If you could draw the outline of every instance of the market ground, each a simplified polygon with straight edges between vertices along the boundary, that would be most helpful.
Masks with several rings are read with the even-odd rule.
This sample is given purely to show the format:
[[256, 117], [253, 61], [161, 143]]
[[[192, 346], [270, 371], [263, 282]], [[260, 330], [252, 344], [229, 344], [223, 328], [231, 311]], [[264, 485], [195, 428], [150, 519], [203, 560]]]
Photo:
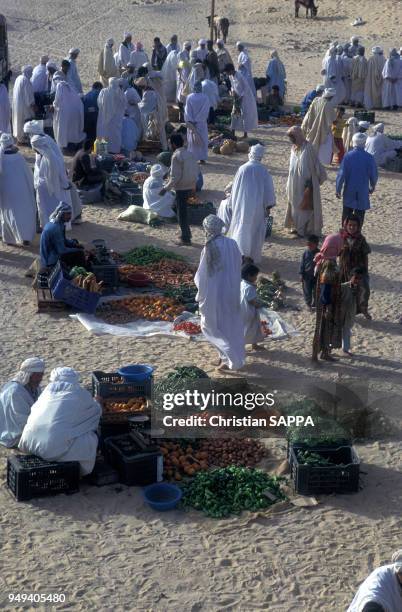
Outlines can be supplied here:
[[[377, 565], [388, 561], [393, 550], [400, 546], [401, 470], [401, 436], [396, 429], [387, 437], [382, 431], [357, 446], [363, 462], [362, 490], [357, 495], [324, 497], [314, 509], [300, 509], [276, 515], [214, 523], [193, 513], [151, 514], [145, 507], [138, 490], [84, 489], [76, 496], [43, 499], [27, 504], [15, 504], [3, 485], [0, 490], [1, 559], [0, 592], [65, 592], [68, 602], [62, 609], [87, 610], [158, 610], [165, 611], [268, 610], [274, 612], [344, 611], [360, 581]], [[313, 319], [303, 311], [297, 271], [303, 243], [289, 238], [282, 229], [289, 148], [283, 128], [260, 129], [257, 135], [267, 143], [266, 163], [273, 175], [278, 198], [273, 238], [264, 246], [263, 272], [279, 271], [289, 286], [288, 301], [291, 307], [283, 313], [301, 332], [300, 337], [273, 345], [266, 354], [250, 355], [244, 372], [251, 378], [274, 376], [300, 384], [317, 384], [357, 379], [368, 382], [377, 408], [392, 421], [399, 421], [401, 382], [401, 328], [397, 321], [401, 311], [401, 175], [382, 174], [364, 230], [373, 250], [370, 260], [373, 322], [359, 321], [352, 340], [356, 359], [312, 368], [310, 360]], [[48, 371], [61, 363], [77, 368], [87, 384], [92, 369], [111, 371], [125, 362], [154, 363], [158, 377], [175, 365], [194, 363], [212, 374], [213, 351], [206, 345], [162, 338], [142, 340], [91, 336], [65, 316], [36, 315], [34, 296], [24, 273], [38, 251], [36, 247], [23, 250], [0, 246], [1, 344], [1, 381], [5, 381], [27, 355], [38, 354], [46, 358]], [[45, 51], [59, 61], [71, 46], [81, 47], [80, 70], [86, 87], [96, 78], [97, 53], [110, 34], [118, 41], [127, 28], [149, 48], [153, 35], [160, 34], [164, 41], [176, 31], [180, 40], [208, 35], [205, 16], [209, 13], [208, 1], [169, 2], [100, 0], [85, 2], [3, 0], [1, 9], [10, 21], [10, 48], [13, 67], [35, 62]], [[229, 49], [233, 53], [235, 41], [242, 38], [250, 49], [256, 74], [262, 76], [270, 49], [277, 48], [288, 70], [288, 103], [295, 104], [317, 82], [322, 54], [331, 40], [345, 41], [355, 32], [349, 23], [362, 14], [368, 24], [358, 29], [368, 50], [372, 45], [399, 46], [398, 1], [354, 2], [321, 0], [318, 21], [293, 20], [293, 2], [258, 1], [248, 5], [236, 0], [217, 3], [217, 11], [231, 19]], [[84, 243], [102, 236], [115, 251], [150, 243], [172, 248], [175, 232], [173, 228], [154, 229], [117, 222], [118, 209], [86, 206], [83, 225], [73, 232]], [[218, 203], [224, 187], [246, 156], [212, 157], [205, 169], [206, 196]], [[326, 233], [339, 229], [340, 204], [334, 197], [335, 170], [331, 169], [322, 193]], [[390, 133], [402, 133], [401, 112], [378, 114]], [[194, 230], [194, 246], [182, 251], [196, 263], [202, 246], [202, 232]], [[285, 458], [284, 440], [268, 443], [276, 459]], [[1, 475], [4, 486], [6, 453], [1, 451]]]

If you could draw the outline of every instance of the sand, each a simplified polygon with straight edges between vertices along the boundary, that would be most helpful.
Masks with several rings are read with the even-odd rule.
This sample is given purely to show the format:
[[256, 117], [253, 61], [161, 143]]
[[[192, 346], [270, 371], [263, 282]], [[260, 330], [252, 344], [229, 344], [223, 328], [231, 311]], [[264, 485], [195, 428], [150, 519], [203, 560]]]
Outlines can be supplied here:
[[[380, 180], [363, 230], [373, 250], [370, 260], [372, 323], [359, 319], [352, 338], [356, 357], [312, 368], [310, 356], [313, 319], [303, 309], [297, 270], [304, 243], [290, 238], [282, 229], [286, 206], [285, 191], [289, 150], [284, 128], [259, 129], [258, 135], [267, 145], [266, 163], [273, 175], [278, 200], [272, 238], [265, 244], [262, 269], [266, 274], [278, 269], [289, 287], [288, 300], [291, 307], [284, 313], [301, 332], [301, 336], [270, 347], [267, 354], [249, 355], [245, 369], [247, 377], [274, 376], [302, 384], [344, 381], [355, 377], [368, 383], [378, 407], [388, 419], [392, 434], [379, 433], [357, 445], [363, 463], [362, 490], [356, 495], [322, 497], [318, 506], [259, 517], [248, 515], [228, 521], [211, 521], [195, 513], [152, 514], [143, 503], [140, 490], [112, 486], [100, 489], [84, 486], [79, 494], [16, 504], [3, 485], [0, 489], [1, 561], [0, 583], [2, 592], [64, 592], [69, 602], [61, 608], [79, 610], [151, 610], [188, 612], [225, 610], [285, 612], [344, 611], [359, 584], [373, 568], [390, 560], [391, 553], [400, 546], [401, 472], [401, 436], [397, 429], [400, 411], [401, 373], [401, 328], [397, 321], [401, 311], [402, 263], [400, 190], [402, 176], [380, 171]], [[1, 348], [1, 381], [6, 381], [25, 357], [37, 353], [46, 359], [48, 372], [60, 363], [77, 368], [88, 385], [92, 369], [112, 371], [125, 362], [154, 363], [158, 377], [174, 364], [193, 363], [213, 374], [214, 352], [208, 345], [164, 338], [140, 339], [91, 336], [77, 323], [62, 315], [37, 314], [30, 282], [23, 274], [37, 253], [37, 244], [27, 250], [0, 246]], [[118, 42], [127, 28], [149, 48], [154, 35], [160, 34], [164, 41], [175, 31], [181, 40], [207, 35], [208, 1], [153, 2], [102, 0], [82, 2], [3, 0], [1, 9], [9, 20], [9, 39], [13, 67], [35, 62], [44, 51], [59, 61], [72, 46], [80, 46], [79, 70], [86, 88], [96, 79], [97, 54], [106, 39], [112, 35]], [[288, 72], [288, 103], [297, 105], [304, 94], [318, 82], [321, 59], [329, 42], [359, 33], [367, 49], [375, 45], [400, 46], [400, 1], [320, 1], [319, 20], [293, 19], [293, 2], [259, 1], [249, 5], [235, 0], [217, 3], [217, 12], [232, 19], [228, 48], [233, 53], [235, 40], [243, 39], [252, 53], [255, 75], [263, 75], [270, 49], [277, 48]], [[175, 228], [154, 229], [117, 222], [118, 209], [101, 206], [86, 206], [83, 225], [75, 228], [72, 235], [85, 242], [101, 236], [117, 251], [148, 243], [174, 248]], [[206, 197], [218, 203], [225, 185], [246, 157], [240, 154], [228, 158], [213, 156], [205, 169]], [[329, 169], [329, 180], [322, 189], [325, 233], [338, 230], [342, 206], [334, 196], [335, 169]], [[388, 132], [402, 132], [401, 113], [379, 113], [378, 119], [385, 122]], [[196, 263], [202, 246], [202, 232], [195, 228], [193, 247], [180, 250]], [[269, 442], [273, 461], [285, 458], [286, 442], [282, 439]], [[2, 449], [0, 474], [4, 486], [7, 451]], [[350, 23], [361, 14], [368, 23], [360, 28], [351, 28]]]

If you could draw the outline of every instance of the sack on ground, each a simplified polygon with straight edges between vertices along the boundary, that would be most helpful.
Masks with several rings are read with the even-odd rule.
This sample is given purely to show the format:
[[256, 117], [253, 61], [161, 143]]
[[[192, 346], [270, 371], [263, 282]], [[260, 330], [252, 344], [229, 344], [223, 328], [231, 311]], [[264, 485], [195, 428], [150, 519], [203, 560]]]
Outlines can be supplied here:
[[130, 205], [127, 209], [118, 215], [118, 220], [133, 222], [151, 225], [158, 222], [161, 218], [156, 213], [150, 210], [145, 209], [139, 206], [134, 205]]

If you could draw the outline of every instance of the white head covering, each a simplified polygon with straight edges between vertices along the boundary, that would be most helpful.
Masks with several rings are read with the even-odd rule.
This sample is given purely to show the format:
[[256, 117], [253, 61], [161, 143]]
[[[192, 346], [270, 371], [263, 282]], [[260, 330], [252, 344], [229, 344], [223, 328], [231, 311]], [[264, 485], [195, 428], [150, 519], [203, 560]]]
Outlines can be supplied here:
[[261, 161], [265, 153], [265, 148], [262, 144], [257, 144], [251, 147], [251, 148], [248, 156], [250, 161]]
[[45, 178], [48, 192], [51, 196], [60, 192], [60, 187], [61, 181], [65, 176], [65, 167], [63, 159], [55, 152], [54, 141], [46, 135], [42, 133], [42, 134], [31, 135], [31, 146], [42, 156], [41, 163], [41, 169]]
[[163, 178], [164, 174], [165, 176], [166, 171], [161, 164], [154, 164], [151, 168], [151, 169], [150, 173], [152, 177], [157, 178]]
[[80, 49], [78, 48], [71, 48], [69, 51], [69, 55], [75, 54], [78, 55], [80, 53]]
[[203, 220], [203, 227], [205, 231], [205, 246], [207, 269], [210, 276], [221, 269], [221, 258], [219, 249], [214, 242], [216, 238], [222, 235], [222, 231], [224, 227], [224, 223], [218, 216], [210, 214]]
[[318, 92], [324, 92], [325, 90], [325, 86], [322, 84], [318, 84], [315, 89]]
[[395, 573], [397, 573], [402, 572], [402, 549], [401, 549], [393, 553], [391, 560], [394, 565], [394, 569]]
[[110, 47], [114, 45], [114, 40], [113, 38], [109, 38], [108, 40], [107, 38], [106, 45], [108, 47]]
[[72, 368], [68, 367], [60, 367], [52, 370], [50, 374], [50, 382], [64, 382], [72, 384], [79, 384], [80, 381], [78, 372]]
[[217, 39], [216, 44], [220, 44], [224, 45], [224, 40], [222, 39]]
[[32, 76], [33, 71], [33, 67], [30, 65], [26, 65], [28, 66], [23, 66], [21, 70], [22, 75], [30, 79]]
[[183, 51], [187, 49], [192, 46], [192, 45], [191, 41], [188, 40], [184, 42], [182, 48]]
[[44, 124], [43, 120], [33, 120], [26, 122], [24, 125], [23, 130], [25, 134], [34, 135], [42, 135], [45, 133], [44, 130]]
[[49, 219], [52, 223], [55, 223], [59, 221], [64, 213], [72, 213], [72, 206], [69, 204], [65, 202], [60, 202], [59, 204], [50, 216]]
[[384, 131], [385, 126], [384, 123], [379, 123], [373, 127], [373, 129], [375, 133], [380, 132], [378, 133], [383, 133]]
[[360, 148], [364, 148], [366, 143], [367, 138], [366, 134], [360, 133], [355, 133], [352, 139], [352, 143], [353, 147]]
[[359, 128], [363, 129], [368, 130], [370, 126], [370, 123], [366, 121], [359, 121], [358, 124]]
[[38, 357], [32, 357], [34, 358], [29, 358], [22, 362], [20, 366], [19, 370], [13, 378], [13, 381], [25, 386], [29, 383], [30, 378], [33, 373], [43, 373], [45, 370], [45, 362]]
[[336, 93], [336, 90], [333, 88], [325, 88], [322, 97], [325, 98], [329, 98], [327, 99], [334, 97]]
[[199, 40], [198, 43], [200, 45], [206, 45], [207, 42], [205, 38], [204, 40], [203, 38]]
[[12, 135], [10, 134], [2, 133], [0, 137], [0, 174], [1, 174], [3, 167], [3, 158], [6, 150], [14, 145], [14, 139]]
[[62, 82], [67, 82], [67, 77], [63, 71], [59, 70], [55, 72], [53, 76], [53, 82], [56, 84]]
[[243, 42], [239, 41], [236, 42], [236, 47], [242, 46], [243, 47], [245, 46]]

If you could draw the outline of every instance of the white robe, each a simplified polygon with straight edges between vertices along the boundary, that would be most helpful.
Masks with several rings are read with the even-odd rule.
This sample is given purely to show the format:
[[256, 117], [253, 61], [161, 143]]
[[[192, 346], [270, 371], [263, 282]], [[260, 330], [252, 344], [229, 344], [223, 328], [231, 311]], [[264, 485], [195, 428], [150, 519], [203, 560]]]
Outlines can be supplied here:
[[79, 96], [66, 81], [57, 83], [54, 104], [55, 113], [54, 111], [53, 126], [55, 139], [60, 148], [64, 148], [68, 147], [69, 143], [75, 144], [79, 144], [85, 139], [84, 124], [84, 106]]
[[401, 108], [402, 106], [402, 57], [399, 61], [399, 65], [398, 76], [396, 86], [396, 99], [398, 107]]
[[31, 408], [35, 401], [29, 391], [21, 384], [14, 381], [10, 381], [4, 385], [0, 391], [0, 443], [8, 448], [14, 447], [18, 442], [27, 421]]
[[259, 311], [256, 307], [250, 304], [250, 300], [254, 300], [258, 299], [256, 287], [252, 284], [245, 280], [242, 280], [240, 289], [241, 293], [241, 308], [244, 330], [245, 344], [255, 344], [263, 341], [264, 337], [262, 333]]
[[246, 50], [239, 53], [238, 60], [238, 67], [244, 66], [245, 76], [250, 88], [252, 94], [256, 97], [257, 95], [254, 81], [252, 71], [252, 66], [250, 57]]
[[121, 152], [122, 131], [123, 119], [126, 106], [126, 99], [124, 94], [119, 88], [113, 87], [106, 87], [100, 93], [98, 99], [98, 106], [99, 110], [97, 124], [97, 137], [104, 138], [108, 141], [108, 152], [116, 154]]
[[[399, 76], [399, 70], [401, 63], [401, 59], [393, 57], [387, 60], [384, 66], [382, 74], [383, 78], [382, 93], [382, 104], [383, 108], [393, 107], [397, 105], [397, 80]], [[391, 82], [390, 78], [396, 82]]]
[[215, 110], [217, 109], [220, 99], [218, 85], [213, 81], [208, 79], [202, 80], [202, 93], [208, 96], [209, 101], [209, 105]]
[[0, 219], [2, 240], [9, 244], [21, 244], [25, 241], [32, 242], [36, 232], [36, 207], [33, 175], [24, 158], [20, 152], [9, 154], [3, 154], [0, 172]]
[[353, 58], [346, 56], [348, 55], [342, 55], [343, 71], [345, 91], [345, 95], [344, 102], [349, 103], [351, 99], [351, 77]]
[[127, 47], [125, 44], [121, 43], [119, 47], [118, 56], [118, 58], [120, 65], [124, 67], [128, 65], [130, 61], [130, 56], [134, 49], [134, 47], [132, 43], [128, 43]]
[[95, 463], [98, 440], [96, 433], [101, 413], [101, 407], [92, 397], [88, 391], [76, 384], [64, 382], [53, 382], [48, 385], [32, 408], [20, 440], [19, 449], [25, 452], [35, 454], [47, 461], [79, 461], [82, 475], [89, 474], [93, 469]]
[[33, 68], [33, 73], [31, 79], [32, 87], [34, 93], [38, 93], [47, 91], [48, 85], [48, 78], [46, 65], [40, 64]]
[[178, 53], [175, 51], [171, 51], [168, 55], [163, 65], [161, 72], [163, 80], [163, 84], [165, 96], [168, 103], [174, 103], [176, 100], [176, 87], [178, 59]]
[[382, 606], [385, 612], [400, 612], [402, 609], [402, 591], [395, 574], [393, 565], [386, 565], [378, 568], [373, 571], [360, 586], [352, 602], [346, 612], [361, 612], [367, 602], [375, 602]]
[[[59, 157], [52, 151], [46, 150], [46, 155], [36, 154], [34, 170], [34, 185], [36, 190], [40, 227], [43, 229], [48, 222], [51, 215], [61, 201], [71, 204], [71, 197], [70, 190], [68, 190], [69, 184], [65, 168], [63, 157]], [[49, 176], [52, 176], [52, 180], [49, 180]]]
[[240, 98], [241, 110], [240, 116], [232, 116], [232, 120], [231, 125], [232, 129], [245, 132], [249, 132], [258, 128], [258, 115], [256, 99], [251, 90], [248, 82], [244, 76], [238, 71], [235, 75], [230, 77], [232, 88], [236, 95]]
[[365, 150], [373, 156], [378, 166], [383, 166], [390, 160], [394, 159], [397, 155], [396, 150], [396, 146], [402, 146], [402, 142], [397, 143], [383, 133], [378, 133], [373, 136], [369, 136], [366, 141]]
[[[344, 71], [342, 58], [341, 58], [336, 55], [330, 55], [323, 60], [322, 67], [325, 71], [324, 84], [327, 88], [333, 88], [336, 90], [336, 94], [333, 99], [334, 106], [344, 101], [346, 93], [346, 89], [343, 81]], [[335, 77], [335, 79], [331, 79], [331, 77]]]
[[243, 256], [250, 258], [257, 264], [261, 261], [262, 252], [266, 231], [266, 220], [267, 214], [266, 209], [275, 206], [276, 202], [274, 187], [271, 175], [263, 164], [257, 161], [249, 161], [241, 166], [236, 173], [233, 183], [231, 196], [232, 218], [228, 235], [236, 241]]
[[199, 310], [201, 317], [201, 326], [203, 334], [210, 343], [217, 348], [222, 362], [230, 368], [235, 370], [241, 368], [245, 361], [245, 354], [244, 331], [241, 313], [240, 301], [241, 257], [236, 241], [220, 236], [214, 240], [215, 247], [219, 249], [221, 268], [210, 276], [207, 265], [206, 248], [202, 250], [199, 266], [194, 279], [198, 290], [196, 300], [199, 304]]
[[187, 136], [187, 147], [197, 160], [206, 160], [208, 157], [208, 127], [207, 122], [209, 114], [210, 105], [208, 96], [202, 93], [193, 93], [187, 96], [184, 117], [188, 127]]
[[120, 73], [115, 61], [112, 47], [106, 45], [102, 50], [99, 56], [98, 65], [98, 70], [100, 77], [100, 79], [104, 87], [107, 88], [109, 84], [109, 78], [118, 77]]
[[163, 196], [159, 195], [163, 187], [163, 179], [150, 176], [150, 177], [145, 180], [143, 187], [143, 208], [150, 210], [163, 217], [170, 218], [175, 216], [172, 206], [175, 200], [175, 197], [171, 191], [166, 192]]
[[382, 73], [386, 60], [382, 54], [373, 54], [368, 60], [368, 72], [365, 83], [363, 104], [366, 109], [370, 110], [374, 108], [381, 108], [382, 104], [382, 88], [383, 80]]
[[7, 89], [4, 84], [0, 84], [0, 133], [11, 133], [11, 107], [10, 103]]
[[13, 94], [12, 110], [13, 134], [18, 141], [23, 142], [26, 137], [23, 130], [24, 124], [26, 122], [34, 117], [34, 112], [31, 106], [35, 103], [32, 84], [28, 77], [21, 75], [17, 77], [14, 85]]
[[130, 58], [129, 63], [135, 67], [135, 71], [137, 72], [139, 67], [140, 67], [149, 62], [148, 54], [144, 51], [132, 51], [130, 55]]
[[83, 94], [83, 90], [80, 77], [78, 71], [76, 60], [70, 58], [68, 60], [70, 64], [70, 68], [67, 74], [67, 80], [70, 85], [75, 92], [79, 94]]
[[216, 213], [219, 218], [223, 221], [225, 225], [224, 230], [226, 234], [229, 229], [232, 217], [231, 200], [230, 194], [228, 197], [222, 200]]

